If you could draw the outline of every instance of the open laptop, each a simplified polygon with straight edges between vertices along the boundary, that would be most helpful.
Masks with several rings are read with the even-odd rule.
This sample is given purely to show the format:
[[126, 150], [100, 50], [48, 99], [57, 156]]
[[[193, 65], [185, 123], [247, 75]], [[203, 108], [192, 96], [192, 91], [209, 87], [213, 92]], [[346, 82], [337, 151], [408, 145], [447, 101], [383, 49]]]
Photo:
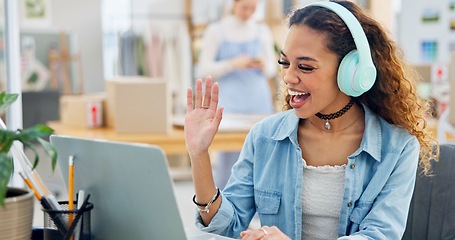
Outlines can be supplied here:
[[90, 201], [94, 206], [91, 215], [91, 231], [97, 240], [133, 239], [137, 240], [148, 239], [173, 240], [188, 239], [205, 240], [232, 239], [212, 234], [203, 232], [194, 228], [185, 229], [179, 212], [173, 188], [173, 181], [170, 176], [168, 162], [164, 153], [159, 147], [153, 145], [118, 142], [96, 139], [85, 139], [66, 136], [52, 135], [49, 140], [56, 148], [58, 155], [58, 164], [62, 172], [66, 185], [68, 184], [68, 161], [70, 156], [74, 156], [74, 191], [83, 190], [90, 195]]

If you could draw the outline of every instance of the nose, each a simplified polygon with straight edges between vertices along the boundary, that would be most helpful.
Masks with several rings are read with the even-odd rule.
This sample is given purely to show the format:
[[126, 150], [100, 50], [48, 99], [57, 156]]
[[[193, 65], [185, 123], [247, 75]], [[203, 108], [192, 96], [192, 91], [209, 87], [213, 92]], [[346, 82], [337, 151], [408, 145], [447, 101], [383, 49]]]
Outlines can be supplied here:
[[298, 71], [294, 70], [292, 69], [294, 68], [290, 68], [284, 69], [285, 68], [281, 69], [282, 80], [287, 84], [296, 84], [300, 82], [300, 77], [299, 79]]

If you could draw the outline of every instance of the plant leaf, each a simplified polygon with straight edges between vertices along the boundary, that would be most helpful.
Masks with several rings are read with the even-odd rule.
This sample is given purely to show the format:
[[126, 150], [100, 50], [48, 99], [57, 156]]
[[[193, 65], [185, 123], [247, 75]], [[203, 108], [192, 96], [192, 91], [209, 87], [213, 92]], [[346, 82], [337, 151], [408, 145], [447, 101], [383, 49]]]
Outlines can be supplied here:
[[0, 151], [3, 152], [9, 152], [10, 149], [14, 141], [15, 139], [16, 141], [16, 132], [14, 132], [10, 130], [0, 130]]
[[46, 152], [51, 158], [52, 169], [54, 172], [57, 161], [57, 152], [54, 146], [50, 143], [46, 141], [41, 138], [38, 138], [38, 140], [41, 144]]
[[14, 94], [2, 92], [1, 94], [0, 92], [0, 113], [2, 113], [17, 99], [19, 95], [18, 94]]
[[9, 157], [7, 153], [1, 152], [0, 153], [0, 206], [4, 207], [4, 197], [2, 196], [6, 196], [7, 186], [8, 183], [10, 178], [13, 171], [13, 167], [11, 158]]
[[32, 127], [22, 130], [20, 130], [20, 133], [17, 139], [24, 143], [25, 142], [33, 140], [37, 140], [39, 138], [47, 137], [52, 134], [55, 131], [47, 126], [40, 124], [39, 124]]
[[35, 169], [39, 162], [39, 155], [34, 146], [31, 142], [24, 142], [23, 144], [28, 148], [32, 150], [34, 154], [34, 158], [33, 165], [32, 169]]

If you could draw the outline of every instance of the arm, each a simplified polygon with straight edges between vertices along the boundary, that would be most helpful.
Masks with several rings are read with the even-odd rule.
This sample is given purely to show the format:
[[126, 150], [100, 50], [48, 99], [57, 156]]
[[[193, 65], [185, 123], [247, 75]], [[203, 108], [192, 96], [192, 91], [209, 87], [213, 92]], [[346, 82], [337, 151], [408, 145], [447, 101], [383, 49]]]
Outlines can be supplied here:
[[[208, 149], [211, 144], [218, 129], [222, 116], [223, 108], [218, 108], [218, 84], [216, 83], [212, 86], [212, 78], [206, 77], [205, 96], [202, 98], [202, 79], [197, 79], [196, 84], [195, 100], [193, 104], [193, 93], [191, 87], [187, 91], [187, 113], [185, 117], [185, 125], [184, 129], [186, 144], [191, 162], [193, 179], [196, 197], [195, 201], [202, 204], [207, 204], [217, 192], [213, 179], [209, 154]], [[220, 206], [221, 200], [220, 196], [210, 207], [208, 212], [201, 212], [201, 216], [203, 220], [204, 224], [208, 225]]]
[[229, 32], [231, 34], [240, 34], [234, 30], [236, 29], [230, 29], [230, 25], [222, 26], [221, 27], [222, 23], [214, 23], [208, 27], [204, 33], [202, 41], [202, 45], [200, 54], [198, 68], [198, 76], [204, 76], [211, 75], [215, 80], [237, 69], [245, 69], [255, 67], [251, 64], [253, 64], [253, 60], [250, 56], [244, 55], [237, 56], [230, 59], [216, 60], [219, 49], [221, 45], [224, 40], [222, 36], [226, 34], [225, 32]]
[[212, 75], [215, 79], [233, 70], [234, 69], [229, 60], [220, 61], [216, 61], [216, 57], [220, 46], [222, 41], [222, 33], [219, 24], [215, 23], [207, 28], [203, 35], [198, 67], [198, 76], [203, 76]]

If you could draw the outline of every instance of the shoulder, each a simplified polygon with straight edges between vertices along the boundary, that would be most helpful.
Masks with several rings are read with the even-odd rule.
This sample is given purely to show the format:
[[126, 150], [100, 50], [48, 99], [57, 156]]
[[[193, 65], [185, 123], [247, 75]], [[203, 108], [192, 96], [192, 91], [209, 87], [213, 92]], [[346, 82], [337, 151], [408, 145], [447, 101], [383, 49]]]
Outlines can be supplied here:
[[261, 36], [264, 35], [267, 37], [271, 37], [272, 36], [271, 31], [269, 27], [266, 23], [260, 22], [258, 22], [257, 25], [257, 27]]
[[260, 31], [269, 32], [270, 32], [270, 28], [269, 27], [266, 23], [262, 22], [257, 22], [257, 25], [260, 30]]
[[225, 19], [221, 19], [221, 20], [216, 21], [209, 24], [206, 28], [204, 32], [206, 33], [204, 34], [218, 34], [222, 32], [222, 27], [224, 20]]
[[381, 148], [383, 153], [386, 152], [399, 153], [403, 152], [405, 148], [409, 147], [413, 148], [417, 153], [420, 149], [420, 146], [416, 137], [410, 133], [405, 129], [399, 126], [392, 124], [388, 122], [383, 118], [377, 114], [371, 111], [368, 107], [364, 106], [365, 114], [366, 114], [365, 119], [366, 126], [365, 131], [365, 135], [364, 137], [368, 139], [368, 145], [375, 145]]
[[387, 142], [391, 145], [396, 144], [401, 145], [405, 144], [410, 141], [417, 141], [417, 138], [405, 129], [396, 125], [392, 124], [388, 122], [384, 119], [382, 117], [378, 116], [379, 121], [380, 123], [382, 135], [383, 140]]

